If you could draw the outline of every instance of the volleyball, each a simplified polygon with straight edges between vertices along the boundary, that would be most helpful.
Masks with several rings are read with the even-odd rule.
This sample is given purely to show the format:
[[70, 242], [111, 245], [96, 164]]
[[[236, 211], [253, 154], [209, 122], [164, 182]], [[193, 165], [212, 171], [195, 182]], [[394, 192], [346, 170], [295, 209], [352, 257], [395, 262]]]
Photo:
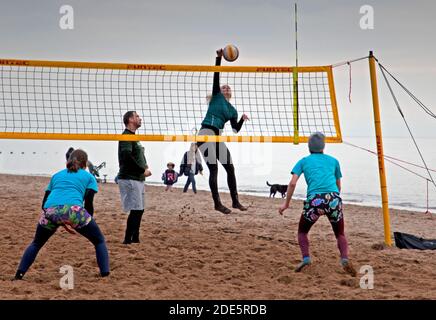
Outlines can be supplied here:
[[223, 55], [226, 61], [232, 62], [234, 61], [238, 58], [239, 54], [239, 51], [237, 47], [231, 44], [230, 44], [223, 48]]

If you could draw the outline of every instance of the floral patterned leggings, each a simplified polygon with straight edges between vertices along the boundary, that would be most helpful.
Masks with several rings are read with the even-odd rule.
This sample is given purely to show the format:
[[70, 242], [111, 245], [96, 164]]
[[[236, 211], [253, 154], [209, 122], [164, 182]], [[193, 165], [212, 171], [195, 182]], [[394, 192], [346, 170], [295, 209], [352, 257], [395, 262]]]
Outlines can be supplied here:
[[91, 215], [87, 212], [85, 208], [77, 205], [69, 206], [71, 205], [61, 205], [57, 206], [44, 209], [41, 213], [39, 224], [43, 227], [49, 230], [56, 230], [58, 226], [68, 225], [75, 229], [80, 229], [87, 225], [92, 219]]
[[[39, 251], [56, 231], [59, 226], [64, 225], [69, 225], [74, 228], [77, 232], [89, 240], [95, 247], [98, 266], [102, 275], [109, 273], [109, 257], [104, 237], [95, 221], [84, 208], [77, 206], [59, 206], [52, 208], [48, 208], [42, 212], [41, 217], [37, 226], [33, 242], [27, 248], [24, 253], [18, 268], [20, 274], [24, 275], [33, 263]], [[78, 246], [76, 250], [82, 250]]]
[[311, 228], [322, 215], [326, 215], [328, 217], [337, 240], [337, 245], [342, 259], [348, 259], [348, 246], [344, 231], [344, 221], [342, 209], [342, 200], [337, 192], [329, 193], [310, 195], [304, 203], [304, 208], [300, 219], [298, 231], [298, 240], [303, 258], [310, 256], [309, 251], [309, 245], [308, 234]]

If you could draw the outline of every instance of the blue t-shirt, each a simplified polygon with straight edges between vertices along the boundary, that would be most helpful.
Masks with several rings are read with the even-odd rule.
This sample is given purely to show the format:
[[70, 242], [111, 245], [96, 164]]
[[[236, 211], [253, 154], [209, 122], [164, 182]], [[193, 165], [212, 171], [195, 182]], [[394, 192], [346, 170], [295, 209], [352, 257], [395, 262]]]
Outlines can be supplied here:
[[80, 169], [76, 172], [69, 172], [66, 168], [53, 175], [45, 191], [51, 191], [44, 205], [44, 208], [53, 207], [59, 205], [76, 205], [83, 206], [84, 197], [86, 189], [92, 189], [98, 192], [98, 186], [95, 177], [85, 170]]
[[320, 153], [314, 153], [301, 159], [293, 168], [291, 173], [300, 176], [303, 172], [308, 187], [307, 190], [307, 196], [323, 193], [339, 192], [336, 182], [336, 180], [341, 178], [342, 176], [338, 160], [331, 156]]

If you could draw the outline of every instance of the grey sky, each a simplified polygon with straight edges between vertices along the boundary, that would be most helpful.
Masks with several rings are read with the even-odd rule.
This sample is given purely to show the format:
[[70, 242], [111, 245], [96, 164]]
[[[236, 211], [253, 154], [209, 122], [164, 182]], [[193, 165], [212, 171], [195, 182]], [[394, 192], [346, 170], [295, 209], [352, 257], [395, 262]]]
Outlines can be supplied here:
[[[213, 65], [215, 49], [231, 42], [240, 48], [240, 57], [233, 65], [293, 65], [295, 60], [293, 22], [293, 1], [274, 0], [270, 1], [191, 0], [179, 1], [87, 1], [83, 0], [41, 1], [2, 1], [0, 15], [0, 58], [151, 63]], [[326, 65], [367, 55], [369, 50], [374, 50], [376, 56], [425, 103], [435, 112], [436, 91], [433, 86], [436, 73], [436, 45], [433, 40], [436, 28], [436, 2], [430, 0], [408, 1], [348, 1], [344, 0], [318, 1], [299, 1], [299, 65]], [[348, 103], [348, 69], [344, 67], [335, 69], [335, 82], [343, 135], [373, 135], [372, 112], [367, 61], [352, 64], [352, 103]], [[407, 134], [379, 73], [379, 87], [381, 100], [383, 133], [387, 136], [403, 136]], [[436, 120], [430, 118], [408, 99], [397, 91], [406, 115], [410, 120], [412, 128], [417, 135], [436, 137]], [[366, 4], [372, 5], [375, 12], [375, 30], [363, 30], [359, 28], [360, 7]], [[69, 3], [74, 9], [75, 30], [63, 30], [59, 28], [60, 6]]]

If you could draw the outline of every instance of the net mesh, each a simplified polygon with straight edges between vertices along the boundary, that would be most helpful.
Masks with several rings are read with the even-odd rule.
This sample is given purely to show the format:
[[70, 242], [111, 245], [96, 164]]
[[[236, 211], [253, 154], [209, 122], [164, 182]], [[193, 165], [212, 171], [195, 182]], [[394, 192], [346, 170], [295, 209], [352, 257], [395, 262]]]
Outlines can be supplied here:
[[[33, 138], [43, 137], [44, 134], [88, 134], [97, 135], [120, 134], [124, 128], [122, 117], [125, 112], [133, 109], [143, 118], [143, 124], [138, 133], [148, 136], [167, 136], [194, 135], [200, 128], [208, 106], [206, 97], [211, 93], [214, 67], [203, 67], [205, 71], [191, 70], [186, 66], [184, 71], [172, 70], [138, 70], [109, 68], [15, 65], [0, 65], [0, 137], [25, 138], [25, 133], [32, 133]], [[230, 85], [232, 89], [232, 103], [238, 111], [239, 117], [244, 113], [251, 119], [246, 122], [237, 136], [254, 137], [295, 137], [294, 115], [292, 67], [286, 72], [257, 72], [274, 68], [257, 67], [254, 72], [227, 67], [220, 75], [221, 83]], [[298, 135], [301, 141], [315, 131], [321, 131], [333, 142], [339, 142], [341, 138], [332, 79], [329, 75], [330, 69], [313, 67], [315, 71], [298, 71]], [[235, 136], [228, 123], [223, 133], [224, 136]]]

